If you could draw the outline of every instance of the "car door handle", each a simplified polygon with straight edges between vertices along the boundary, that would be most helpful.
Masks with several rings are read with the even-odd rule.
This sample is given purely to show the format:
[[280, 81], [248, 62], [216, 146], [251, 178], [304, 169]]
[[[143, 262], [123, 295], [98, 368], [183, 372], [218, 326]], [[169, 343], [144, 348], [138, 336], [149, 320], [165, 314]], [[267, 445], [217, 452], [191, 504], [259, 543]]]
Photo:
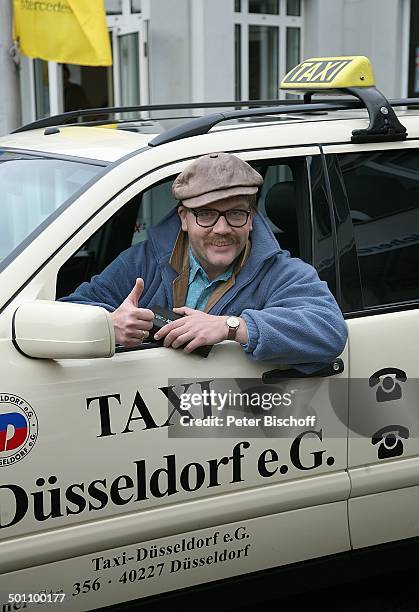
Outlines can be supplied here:
[[343, 372], [344, 370], [344, 363], [342, 359], [339, 358], [334, 360], [326, 366], [316, 371], [309, 374], [304, 373], [292, 368], [285, 370], [274, 369], [263, 373], [262, 376], [262, 382], [266, 384], [271, 383], [290, 378], [301, 378], [324, 377], [334, 376]]

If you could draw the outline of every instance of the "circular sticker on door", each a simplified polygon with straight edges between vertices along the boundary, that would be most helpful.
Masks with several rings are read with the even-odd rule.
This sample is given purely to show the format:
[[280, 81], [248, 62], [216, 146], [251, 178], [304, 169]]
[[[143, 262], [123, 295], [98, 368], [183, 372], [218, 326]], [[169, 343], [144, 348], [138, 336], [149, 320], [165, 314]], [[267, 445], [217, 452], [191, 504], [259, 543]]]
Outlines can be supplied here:
[[27, 456], [32, 449], [37, 439], [38, 433], [38, 422], [36, 414], [32, 407], [21, 397], [11, 394], [2, 393], [0, 396], [0, 467], [5, 467], [13, 465]]

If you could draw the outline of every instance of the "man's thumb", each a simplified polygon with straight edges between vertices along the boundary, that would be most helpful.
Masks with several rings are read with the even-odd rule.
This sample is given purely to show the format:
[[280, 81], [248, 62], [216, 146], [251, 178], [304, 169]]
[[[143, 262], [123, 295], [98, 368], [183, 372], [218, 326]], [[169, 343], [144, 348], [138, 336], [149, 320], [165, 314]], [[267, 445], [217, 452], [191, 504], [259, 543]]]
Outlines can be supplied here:
[[144, 282], [142, 278], [137, 278], [134, 287], [129, 295], [128, 294], [127, 300], [128, 300], [136, 307], [138, 307], [138, 303], [144, 289]]

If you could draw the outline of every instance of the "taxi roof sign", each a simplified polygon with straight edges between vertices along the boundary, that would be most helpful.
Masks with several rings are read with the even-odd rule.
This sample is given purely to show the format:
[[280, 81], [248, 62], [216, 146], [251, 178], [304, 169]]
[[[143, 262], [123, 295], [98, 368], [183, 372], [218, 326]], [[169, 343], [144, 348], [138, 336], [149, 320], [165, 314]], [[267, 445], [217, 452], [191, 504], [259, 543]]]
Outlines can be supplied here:
[[370, 122], [367, 128], [353, 130], [351, 142], [376, 142], [402, 140], [406, 139], [407, 135], [406, 129], [399, 121], [391, 105], [382, 93], [376, 87], [372, 67], [368, 58], [364, 56], [341, 56], [335, 57], [311, 58], [301, 63], [287, 73], [280, 85], [281, 89], [304, 92], [304, 108], [309, 108], [313, 93], [340, 93], [352, 95], [359, 99], [368, 111]]
[[376, 85], [370, 60], [364, 56], [343, 56], [341, 57], [333, 57], [311, 58], [302, 62], [288, 72], [282, 81], [280, 87], [282, 89], [305, 91], [316, 90], [345, 89], [355, 87], [370, 87]]

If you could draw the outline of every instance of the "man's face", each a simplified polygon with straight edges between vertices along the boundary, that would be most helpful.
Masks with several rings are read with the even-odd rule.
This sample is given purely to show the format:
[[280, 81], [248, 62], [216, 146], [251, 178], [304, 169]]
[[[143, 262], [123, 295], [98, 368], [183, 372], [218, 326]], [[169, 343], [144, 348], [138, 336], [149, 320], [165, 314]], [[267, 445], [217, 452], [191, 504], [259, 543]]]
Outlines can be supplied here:
[[[211, 280], [224, 272], [232, 263], [245, 247], [252, 225], [253, 209], [245, 225], [238, 228], [229, 226], [225, 217], [220, 217], [215, 225], [211, 227], [203, 227], [199, 226], [193, 213], [184, 206], [179, 206], [182, 230], [188, 232], [189, 243], [196, 257]], [[245, 196], [234, 196], [194, 209], [196, 211], [209, 209], [224, 212], [231, 210], [249, 210], [249, 199]]]

